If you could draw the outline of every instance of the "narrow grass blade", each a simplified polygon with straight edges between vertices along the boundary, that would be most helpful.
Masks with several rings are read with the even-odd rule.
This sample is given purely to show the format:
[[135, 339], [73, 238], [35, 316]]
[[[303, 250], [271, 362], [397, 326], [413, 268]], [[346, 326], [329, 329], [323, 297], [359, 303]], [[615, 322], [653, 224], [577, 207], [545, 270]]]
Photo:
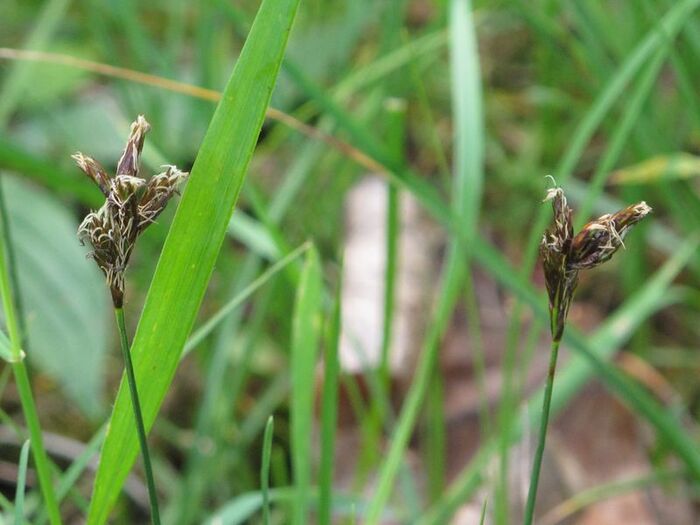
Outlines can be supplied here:
[[28, 464], [30, 444], [30, 440], [26, 440], [23, 445], [20, 453], [18, 474], [16, 488], [16, 493], [14, 505], [15, 513], [15, 524], [20, 525], [24, 523], [24, 499], [26, 484], [26, 476]]
[[274, 264], [226, 303], [215, 313], [199, 328], [190, 336], [183, 350], [183, 357], [186, 355], [205, 339], [226, 317], [229, 314], [239, 306], [254, 293], [267, 283], [270, 279], [286, 268], [306, 251], [311, 245], [308, 243], [304, 243]]
[[415, 375], [401, 412], [386, 459], [381, 466], [376, 490], [369, 504], [366, 524], [378, 524], [390, 496], [401, 462], [436, 366], [440, 341], [451, 316], [464, 279], [466, 268], [465, 252], [476, 230], [483, 177], [482, 157], [483, 153], [483, 131], [480, 78], [477, 45], [471, 10], [471, 3], [465, 0], [453, 0], [450, 5], [452, 79], [456, 128], [456, 156], [454, 164], [453, 209], [458, 220], [444, 269], [441, 291], [436, 308], [435, 319], [431, 325]]
[[308, 509], [311, 474], [311, 441], [314, 406], [314, 373], [319, 340], [321, 296], [322, 285], [320, 264], [316, 250], [312, 247], [307, 253], [296, 298], [292, 328], [291, 355], [291, 376], [292, 380], [291, 407], [291, 450], [294, 482], [296, 493], [294, 504], [294, 513], [292, 522], [296, 525], [304, 525], [309, 522]]
[[615, 481], [592, 487], [576, 494], [559, 504], [544, 515], [541, 520], [541, 525], [558, 525], [574, 514], [589, 506], [599, 502], [650, 487], [654, 487], [666, 482], [680, 479], [687, 473], [682, 469], [662, 470], [643, 476]]
[[[385, 243], [386, 265], [384, 275], [384, 295], [381, 355], [379, 373], [383, 388], [388, 392], [390, 377], [390, 359], [389, 352], [391, 347], [395, 305], [396, 301], [396, 291], [398, 260], [399, 230], [400, 216], [399, 212], [400, 198], [398, 188], [389, 184], [387, 192], [386, 228]], [[389, 146], [392, 154], [400, 164], [404, 164], [404, 148], [406, 122], [406, 102], [402, 99], [389, 99], [385, 102], [386, 130], [389, 141]]]
[[[146, 427], [150, 428], [171, 382], [184, 345], [200, 305], [259, 135], [299, 0], [265, 0], [262, 4], [245, 45], [201, 146], [158, 264], [132, 346], [133, 357]], [[94, 485], [88, 520], [90, 525], [105, 523], [138, 451], [126, 386], [122, 380], [113, 411]]]
[[660, 47], [642, 73], [640, 78], [630, 95], [629, 100], [602, 159], [598, 164], [595, 172], [588, 185], [588, 190], [586, 196], [577, 210], [574, 227], [577, 232], [588, 220], [594, 202], [598, 200], [613, 167], [620, 157], [630, 135], [642, 112], [644, 104], [653, 88], [671, 46], [668, 44]]
[[333, 477], [335, 454], [335, 440], [338, 412], [338, 387], [339, 365], [338, 351], [341, 331], [342, 307], [342, 278], [340, 278], [336, 294], [335, 303], [330, 326], [328, 342], [326, 347], [321, 415], [321, 454], [319, 474], [319, 512], [318, 521], [320, 525], [332, 525], [331, 511], [333, 492]]
[[264, 525], [269, 525], [270, 521], [269, 496], [270, 463], [272, 443], [274, 427], [274, 419], [272, 415], [268, 419], [265, 429], [263, 440], [262, 460], [261, 469], [261, 489], [263, 500], [263, 521]]
[[229, 225], [229, 234], [237, 240], [245, 245], [253, 252], [262, 258], [269, 260], [276, 260], [280, 255], [277, 247], [275, 241], [267, 230], [264, 225], [255, 220], [243, 212], [239, 212], [232, 219]]
[[483, 165], [484, 131], [481, 86], [481, 78], [476, 36], [472, 12], [472, 4], [470, 0], [452, 0], [450, 7], [450, 41], [451, 75], [453, 112], [455, 123], [455, 157], [453, 163], [453, 207], [460, 223], [466, 234], [464, 242], [469, 243], [474, 233], [479, 215], [483, 183]]
[[[263, 496], [260, 490], [241, 494], [226, 504], [202, 523], [206, 525], [241, 525], [251, 523], [253, 515], [261, 509], [263, 502]], [[352, 516], [363, 513], [358, 512], [356, 499], [352, 496], [336, 494], [333, 501], [334, 511], [341, 516]], [[269, 490], [269, 501], [282, 504], [295, 502], [296, 492], [293, 487], [283, 487]], [[310, 505], [315, 507], [318, 502], [318, 492], [314, 489], [310, 495]], [[363, 502], [359, 510], [364, 508]], [[345, 523], [345, 519], [339, 523]]]

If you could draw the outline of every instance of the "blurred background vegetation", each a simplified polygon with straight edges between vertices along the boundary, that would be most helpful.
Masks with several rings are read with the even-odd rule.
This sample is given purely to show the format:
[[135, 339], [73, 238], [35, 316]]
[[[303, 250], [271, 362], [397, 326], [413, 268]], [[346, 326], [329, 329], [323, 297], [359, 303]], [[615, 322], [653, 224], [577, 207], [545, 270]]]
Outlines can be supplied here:
[[[428, 365], [427, 403], [401, 461], [395, 496], [386, 510], [386, 523], [478, 523], [482, 502], [487, 499], [487, 523], [517, 523], [522, 503], [522, 471], [530, 461], [527, 430], [520, 455], [509, 448], [543, 379], [547, 334], [542, 280], [533, 251], [550, 214], [541, 203], [549, 173], [563, 186], [577, 213], [577, 224], [642, 199], [654, 208], [654, 216], [630, 236], [626, 251], [582, 281], [570, 322], [589, 335], [570, 345], [596, 354], [599, 366], [645, 392], [655, 403], [650, 409], [635, 405], [607, 380], [605, 394], [588, 365], [563, 357], [574, 373], [562, 376], [559, 460], [579, 469], [550, 468], [560, 492], [543, 500], [541, 514], [596, 484], [618, 481], [617, 509], [630, 505], [629, 497], [657, 490], [630, 523], [697, 523], [694, 485], [654, 418], [661, 410], [673, 415], [673, 433], [697, 437], [700, 255], [694, 240], [700, 223], [697, 177], [700, 173], [700, 21], [694, 0], [587, 1], [303, 0], [271, 105], [335, 139], [325, 141], [268, 118], [199, 317], [200, 325], [276, 261], [309, 239], [319, 248], [328, 298], [339, 285], [349, 219], [344, 207], [348, 193], [365, 176], [383, 171], [416, 175], [399, 190], [427, 208], [454, 209], [467, 230], [429, 210], [421, 220], [436, 233], [430, 256], [438, 269], [413, 276], [431, 294], [426, 309], [410, 318], [423, 326], [417, 357], [395, 373], [389, 389], [372, 370], [342, 374], [340, 443], [348, 443], [344, 468], [336, 470], [337, 497], [334, 508], [340, 523], [361, 522], [407, 393], [411, 391], [415, 361], [437, 349], [437, 365]], [[122, 368], [105, 286], [74, 235], [84, 213], [100, 204], [100, 193], [74, 166], [69, 155], [82, 150], [113, 170], [134, 116], [144, 113], [152, 125], [143, 159], [146, 174], [167, 162], [189, 169], [216, 105], [193, 92], [177, 94], [154, 78], [125, 79], [122, 71], [93, 71], [102, 63], [217, 91], [223, 89], [258, 6], [257, 1], [208, 1], [0, 0], [0, 171], [19, 277], [33, 383], [50, 454], [64, 467], [76, 459], [107, 418]], [[289, 412], [289, 340], [299, 270], [294, 265], [273, 275], [184, 359], [150, 437], [166, 523], [198, 523], [219, 514], [224, 523], [256, 522], [259, 504], [240, 496], [259, 490], [262, 435], [268, 415], [275, 414], [271, 483], [280, 488], [290, 484]], [[128, 273], [127, 322], [134, 328], [175, 208], [171, 206], [142, 237]], [[0, 482], [7, 497], [13, 496], [19, 443], [11, 428], [22, 418], [7, 366], [0, 376], [2, 411]], [[138, 466], [115, 515], [118, 523], [138, 523], [148, 514]], [[73, 488], [64, 512], [76, 524], [89, 496], [89, 472]], [[610, 412], [616, 414], [596, 445], [582, 445], [587, 418]], [[593, 513], [591, 504], [557, 523], [628, 523]], [[604, 475], [598, 467], [629, 448], [631, 442], [640, 453]], [[286, 524], [288, 499], [281, 492], [272, 518]], [[447, 348], [468, 360], [468, 367], [450, 370]], [[478, 403], [446, 404], [464, 393], [474, 390]], [[17, 54], [22, 49], [49, 52], [38, 61]], [[472, 23], [478, 39], [478, 56], [468, 45]], [[308, 372], [320, 396], [322, 373]], [[616, 493], [611, 488], [591, 498], [596, 502]], [[488, 322], [490, 307], [497, 309], [499, 322]], [[91, 62], [65, 64], [65, 55]], [[593, 405], [580, 406], [582, 390]], [[398, 99], [403, 118], [392, 116]], [[388, 246], [400, 235], [390, 228]]]

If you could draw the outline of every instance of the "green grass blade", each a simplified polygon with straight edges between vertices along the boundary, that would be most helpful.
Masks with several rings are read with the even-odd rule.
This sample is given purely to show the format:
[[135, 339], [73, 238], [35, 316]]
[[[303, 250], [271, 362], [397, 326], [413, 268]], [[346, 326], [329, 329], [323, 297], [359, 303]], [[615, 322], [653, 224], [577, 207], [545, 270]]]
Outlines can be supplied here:
[[333, 492], [333, 473], [336, 429], [338, 414], [338, 390], [339, 360], [338, 353], [341, 330], [342, 279], [339, 278], [327, 347], [325, 354], [325, 360], [321, 415], [321, 455], [319, 473], [319, 512], [318, 521], [320, 525], [331, 525], [331, 512]]
[[[262, 4], [245, 45], [204, 139], [163, 249], [134, 339], [132, 349], [144, 417], [147, 428], [151, 427], [173, 376], [188, 334], [193, 324], [211, 274], [254, 149], [277, 76], [299, 0], [265, 0]], [[88, 524], [101, 524], [105, 522], [138, 452], [133, 426], [127, 390], [122, 380], [112, 415], [95, 481], [88, 519]]]
[[656, 486], [683, 478], [686, 473], [682, 468], [672, 470], [659, 470], [647, 475], [609, 482], [586, 489], [572, 496], [547, 512], [541, 519], [542, 525], [555, 525], [564, 522], [567, 518], [593, 504], [643, 489]]
[[[384, 275], [384, 296], [381, 353], [379, 373], [383, 388], [388, 391], [390, 379], [389, 354], [391, 344], [396, 298], [396, 290], [398, 261], [399, 227], [400, 220], [399, 211], [399, 191], [395, 186], [389, 185], [387, 189], [386, 234], [385, 242], [386, 264]], [[392, 154], [396, 157], [398, 163], [403, 164], [404, 152], [406, 109], [406, 102], [402, 99], [388, 99], [385, 103], [386, 126]]]
[[270, 520], [269, 497], [269, 485], [270, 463], [272, 443], [274, 427], [274, 419], [272, 414], [268, 419], [264, 432], [261, 471], [261, 489], [263, 500], [263, 521], [264, 525], [269, 525]]
[[479, 523], [481, 524], [479, 525], [484, 525], [485, 520], [486, 516], [487, 504], [488, 500], [486, 499], [485, 499], [482, 505], [482, 509]]
[[630, 96], [629, 101], [611, 139], [604, 155], [599, 163], [589, 185], [587, 194], [576, 213], [575, 230], [578, 231], [588, 220], [594, 203], [599, 197], [614, 165], [620, 157], [630, 134], [641, 115], [645, 102], [650, 94], [668, 53], [670, 45], [663, 45], [655, 54], [646, 68]]
[[481, 116], [481, 93], [478, 55], [470, 3], [462, 0], [453, 0], [450, 11], [451, 29], [452, 79], [456, 128], [456, 154], [454, 166], [454, 197], [453, 206], [456, 216], [460, 217], [448, 254], [434, 321], [431, 325], [415, 375], [401, 412], [386, 459], [380, 469], [376, 491], [369, 504], [366, 523], [375, 524], [379, 522], [392, 490], [403, 456], [435, 369], [440, 340], [452, 314], [466, 271], [465, 251], [475, 232], [482, 186], [483, 124]]
[[16, 493], [14, 505], [15, 515], [15, 524], [20, 525], [24, 523], [24, 499], [26, 484], [26, 477], [29, 455], [30, 441], [26, 440], [23, 445], [20, 453], [18, 474], [16, 486]]
[[319, 340], [320, 314], [322, 284], [320, 263], [315, 249], [311, 248], [307, 253], [296, 298], [292, 328], [291, 355], [291, 376], [292, 380], [291, 409], [291, 450], [294, 482], [296, 493], [294, 504], [294, 514], [292, 522], [297, 525], [306, 525], [309, 521], [308, 510], [311, 475], [311, 441], [314, 406], [314, 372]]
[[453, 163], [454, 190], [453, 207], [466, 236], [463, 240], [468, 243], [475, 230], [479, 215], [483, 181], [483, 158], [484, 140], [481, 80], [477, 42], [472, 13], [471, 0], [452, 0], [450, 11], [450, 46], [453, 112], [455, 121], [455, 157]]
[[271, 266], [249, 284], [226, 303], [190, 336], [183, 350], [183, 357], [191, 351], [207, 337], [226, 317], [229, 314], [243, 303], [254, 293], [280, 272], [286, 268], [306, 251], [310, 247], [310, 243], [304, 243]]
[[[251, 491], [239, 495], [227, 503], [203, 522], [206, 525], [235, 525], [253, 523], [252, 518], [257, 511], [262, 507], [263, 497], [261, 491]], [[355, 497], [343, 494], [336, 494], [333, 503], [334, 509], [339, 516], [354, 516], [362, 513], [362, 502], [359, 509]], [[281, 504], [293, 503], [297, 494], [292, 487], [280, 487], [269, 491], [269, 501]], [[315, 507], [318, 502], [318, 491], [312, 489], [310, 504]], [[338, 523], [347, 523], [347, 520], [342, 520]]]

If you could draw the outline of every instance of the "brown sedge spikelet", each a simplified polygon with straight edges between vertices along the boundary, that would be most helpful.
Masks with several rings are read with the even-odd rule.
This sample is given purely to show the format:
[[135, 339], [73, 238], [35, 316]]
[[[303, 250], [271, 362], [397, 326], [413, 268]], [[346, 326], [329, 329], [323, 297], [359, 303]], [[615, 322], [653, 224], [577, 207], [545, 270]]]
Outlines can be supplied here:
[[139, 160], [146, 134], [151, 126], [140, 114], [132, 124], [129, 138], [117, 166], [116, 175], [110, 178], [102, 167], [93, 159], [78, 152], [72, 156], [81, 170], [96, 183], [107, 199], [101, 208], [88, 214], [78, 228], [78, 236], [83, 245], [87, 240], [94, 250], [88, 255], [94, 260], [105, 275], [115, 307], [119, 308], [123, 305], [124, 285], [124, 274], [137, 238], [149, 224], [153, 222], [164, 209], [180, 183], [189, 175], [173, 166], [164, 166], [165, 171], [152, 177], [147, 181], [139, 177]]
[[544, 201], [552, 201], [554, 217], [554, 224], [544, 235], [540, 245], [540, 251], [543, 261], [546, 288], [548, 292], [552, 338], [559, 341], [563, 333], [569, 309], [578, 281], [578, 271], [593, 268], [609, 260], [620, 247], [624, 245], [624, 239], [631, 228], [650, 213], [651, 209], [644, 201], [627, 207], [613, 214], [606, 214], [588, 223], [575, 236], [573, 230], [572, 211], [561, 188], [555, 187], [548, 190]]

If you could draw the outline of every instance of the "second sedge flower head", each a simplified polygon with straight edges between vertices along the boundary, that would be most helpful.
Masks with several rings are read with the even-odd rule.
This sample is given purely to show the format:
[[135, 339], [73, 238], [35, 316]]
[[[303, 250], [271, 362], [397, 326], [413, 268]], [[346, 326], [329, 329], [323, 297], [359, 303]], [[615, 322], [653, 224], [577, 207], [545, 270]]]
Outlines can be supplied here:
[[557, 187], [548, 190], [545, 200], [553, 203], [554, 224], [543, 236], [540, 247], [550, 308], [552, 336], [556, 339], [561, 338], [569, 308], [578, 282], [578, 271], [593, 268], [609, 260], [620, 247], [624, 245], [624, 239], [631, 228], [650, 213], [651, 209], [644, 201], [627, 207], [612, 214], [606, 214], [586, 224], [578, 233], [574, 234], [571, 209], [561, 188]]

